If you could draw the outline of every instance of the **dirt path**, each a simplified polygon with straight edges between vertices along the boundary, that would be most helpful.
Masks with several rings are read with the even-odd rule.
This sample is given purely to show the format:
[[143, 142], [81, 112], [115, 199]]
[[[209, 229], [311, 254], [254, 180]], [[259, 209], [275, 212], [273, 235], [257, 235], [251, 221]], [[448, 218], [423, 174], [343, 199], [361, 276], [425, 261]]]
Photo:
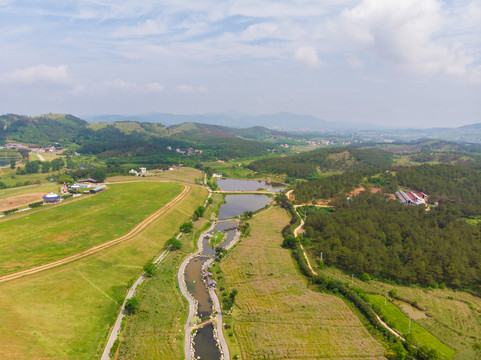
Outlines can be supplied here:
[[35, 274], [39, 272], [63, 265], [96, 253], [119, 243], [129, 240], [139, 233], [154, 221], [161, 217], [166, 212], [183, 199], [190, 190], [190, 186], [184, 185], [184, 188], [181, 193], [157, 211], [141, 222], [126, 234], [120, 237], [98, 245], [81, 252], [53, 262], [29, 269], [6, 275], [0, 277], [0, 283], [10, 281], [22, 277]]
[[[294, 237], [297, 237], [300, 231], [301, 231], [304, 224], [304, 221], [297, 211], [297, 207], [301, 206], [303, 205], [295, 205], [294, 207], [296, 211], [296, 212], [299, 217], [301, 221], [300, 225], [294, 230]], [[302, 250], [307, 263], [309, 268], [314, 275], [318, 275], [318, 274], [312, 267], [308, 257], [302, 244], [300, 246]]]

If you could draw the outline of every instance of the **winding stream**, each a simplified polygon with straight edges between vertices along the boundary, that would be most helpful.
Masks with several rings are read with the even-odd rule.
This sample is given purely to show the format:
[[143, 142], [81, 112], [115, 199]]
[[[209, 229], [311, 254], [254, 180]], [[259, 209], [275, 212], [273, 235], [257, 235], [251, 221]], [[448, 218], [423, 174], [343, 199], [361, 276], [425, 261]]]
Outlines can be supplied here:
[[239, 220], [224, 220], [240, 215], [245, 211], [257, 211], [270, 203], [271, 198], [264, 195], [243, 195], [226, 195], [226, 204], [221, 206], [218, 218], [224, 221], [214, 222], [211, 227], [200, 235], [197, 244], [198, 250], [183, 261], [178, 272], [178, 279], [180, 290], [189, 303], [189, 314], [185, 326], [185, 338], [184, 351], [186, 360], [216, 360], [229, 359], [229, 351], [223, 335], [222, 326], [222, 313], [219, 300], [215, 292], [216, 286], [213, 275], [216, 264], [213, 260], [215, 256], [215, 248], [210, 246], [210, 238], [216, 231], [225, 233], [225, 239], [217, 246], [227, 249], [233, 246], [240, 236], [240, 232], [237, 228]]

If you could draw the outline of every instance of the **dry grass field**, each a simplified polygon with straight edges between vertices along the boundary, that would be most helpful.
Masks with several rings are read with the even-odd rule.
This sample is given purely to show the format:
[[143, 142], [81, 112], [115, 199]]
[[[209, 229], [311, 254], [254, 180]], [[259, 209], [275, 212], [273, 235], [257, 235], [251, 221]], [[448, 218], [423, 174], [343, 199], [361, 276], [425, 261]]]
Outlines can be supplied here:
[[235, 288], [239, 291], [233, 313], [233, 331], [240, 350], [241, 358], [246, 360], [261, 359], [317, 359], [321, 358], [338, 359], [383, 359], [384, 349], [368, 332], [354, 313], [339, 298], [307, 289], [306, 281], [296, 268], [289, 251], [281, 248], [282, 238], [280, 234], [282, 228], [289, 222], [289, 218], [284, 211], [277, 207], [273, 207], [257, 215], [250, 222], [252, 228], [251, 235], [241, 241], [221, 264], [228, 290]]
[[196, 207], [203, 203], [207, 193], [203, 188], [192, 186], [191, 191], [173, 208], [128, 242], [118, 244], [93, 255], [60, 267], [6, 283], [0, 284], [0, 306], [2, 310], [2, 321], [0, 327], [0, 359], [10, 360], [65, 359], [94, 359], [101, 350], [111, 325], [117, 316], [118, 304], [123, 298], [129, 281], [139, 275], [143, 267], [153, 256], [161, 251], [166, 241], [178, 231], [180, 225], [190, 217]]

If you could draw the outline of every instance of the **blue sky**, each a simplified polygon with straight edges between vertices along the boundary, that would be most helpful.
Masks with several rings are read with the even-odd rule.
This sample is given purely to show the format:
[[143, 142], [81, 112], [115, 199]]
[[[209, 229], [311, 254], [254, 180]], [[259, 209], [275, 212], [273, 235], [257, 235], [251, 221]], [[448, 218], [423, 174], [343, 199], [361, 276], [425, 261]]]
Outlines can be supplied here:
[[164, 112], [192, 114], [233, 110], [254, 114], [289, 112], [313, 115], [331, 121], [369, 122], [382, 125], [413, 126], [457, 126], [481, 121], [481, 0], [372, 0], [212, 1], [208, 0], [180, 1], [31, 1], [0, 0], [0, 113], [18, 113], [32, 115], [51, 112], [65, 112], [77, 115], [88, 115], [108, 113], [125, 114]]

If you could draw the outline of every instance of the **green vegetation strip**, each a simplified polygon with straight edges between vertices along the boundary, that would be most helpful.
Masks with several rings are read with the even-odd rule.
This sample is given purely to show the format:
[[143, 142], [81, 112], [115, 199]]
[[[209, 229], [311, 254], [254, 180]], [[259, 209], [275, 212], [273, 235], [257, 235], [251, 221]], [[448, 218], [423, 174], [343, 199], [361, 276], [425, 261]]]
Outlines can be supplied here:
[[2, 235], [0, 243], [0, 274], [6, 274], [26, 269], [60, 259], [87, 249], [91, 247], [116, 238], [126, 233], [136, 225], [174, 198], [181, 191], [181, 186], [169, 183], [147, 182], [130, 183], [110, 185], [108, 190], [85, 199], [80, 199], [67, 204], [57, 206], [0, 223], [0, 231]]
[[[409, 328], [409, 319], [400, 309], [390, 302], [387, 301], [385, 306], [385, 297], [380, 295], [366, 295], [369, 301], [378, 309], [379, 309], [387, 324], [388, 324], [405, 336], [408, 334]], [[427, 347], [431, 349], [435, 349], [439, 352], [443, 359], [450, 359], [455, 355], [455, 351], [446, 345], [411, 319], [411, 334], [417, 344], [422, 347]]]

